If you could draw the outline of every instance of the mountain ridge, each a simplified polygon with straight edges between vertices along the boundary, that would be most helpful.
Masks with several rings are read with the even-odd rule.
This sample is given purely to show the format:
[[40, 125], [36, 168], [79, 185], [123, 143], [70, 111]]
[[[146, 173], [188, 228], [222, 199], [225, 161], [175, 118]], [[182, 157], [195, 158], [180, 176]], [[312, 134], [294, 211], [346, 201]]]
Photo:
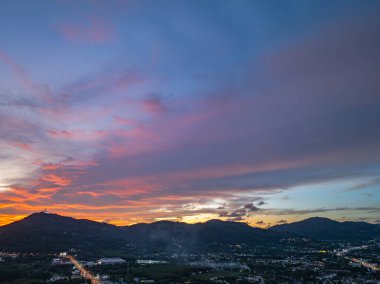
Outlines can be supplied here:
[[153, 253], [165, 251], [174, 251], [180, 249], [184, 251], [217, 249], [230, 245], [243, 244], [249, 246], [261, 246], [277, 244], [283, 239], [291, 237], [305, 237], [316, 240], [349, 241], [363, 241], [380, 237], [380, 229], [377, 225], [364, 222], [340, 222], [326, 218], [315, 217], [292, 223], [273, 226], [268, 229], [253, 227], [245, 223], [217, 220], [212, 220], [202, 223], [189, 224], [184, 222], [160, 221], [149, 223], [142, 223], [126, 226], [120, 226], [83, 219], [76, 219], [71, 217], [48, 213], [41, 212], [30, 215], [21, 220], [0, 227], [0, 251], [51, 252], [57, 252], [74, 248], [78, 250], [126, 250], [130, 252], [135, 252]]
[[[89, 219], [83, 218], [75, 218], [70, 216], [62, 215], [56, 213], [52, 213], [43, 211], [39, 212], [35, 212], [30, 214], [23, 218], [4, 225], [1, 225], [0, 228], [8, 226], [19, 222], [25, 220], [38, 216], [51, 216], [73, 220], [80, 221], [86, 221], [100, 224], [104, 224], [121, 228], [125, 228], [138, 225], [147, 225], [165, 223], [183, 224], [192, 225], [210, 223], [228, 223], [241, 224], [246, 225], [253, 228], [259, 228], [261, 227], [252, 226], [245, 222], [231, 221], [226, 221], [218, 219], [211, 219], [204, 222], [190, 223], [183, 222], [179, 221], [163, 220], [156, 221], [149, 223], [142, 222], [140, 223], [136, 223], [128, 225], [117, 225], [111, 224], [107, 222], [97, 221]], [[380, 226], [380, 223], [370, 223], [363, 221], [339, 221], [325, 217], [313, 216], [315, 217], [310, 217], [302, 220], [289, 223], [279, 224], [271, 226], [265, 229], [265, 230], [284, 225], [293, 224], [307, 221], [316, 220], [324, 220], [336, 223], [363, 223], [371, 225]]]
[[0, 251], [38, 251], [56, 252], [73, 248], [81, 250], [112, 249], [122, 249], [131, 248], [142, 251], [167, 251], [178, 247], [188, 250], [196, 248], [207, 249], [212, 242], [222, 245], [233, 243], [246, 242], [250, 245], [262, 244], [270, 242], [277, 242], [279, 238], [276, 233], [268, 232], [262, 229], [254, 228], [242, 223], [220, 221], [191, 224], [181, 222], [161, 221], [148, 224], [138, 224], [127, 226], [120, 226], [83, 219], [79, 219], [48, 213], [41, 212], [32, 214], [21, 220], [0, 227]]
[[322, 241], [335, 241], [344, 240], [353, 242], [359, 240], [368, 240], [374, 238], [380, 237], [380, 229], [377, 225], [361, 221], [357, 222], [351, 221], [347, 221], [341, 222], [321, 217], [313, 217], [300, 221], [287, 224], [280, 224], [269, 228], [270, 231], [285, 232], [290, 233]]

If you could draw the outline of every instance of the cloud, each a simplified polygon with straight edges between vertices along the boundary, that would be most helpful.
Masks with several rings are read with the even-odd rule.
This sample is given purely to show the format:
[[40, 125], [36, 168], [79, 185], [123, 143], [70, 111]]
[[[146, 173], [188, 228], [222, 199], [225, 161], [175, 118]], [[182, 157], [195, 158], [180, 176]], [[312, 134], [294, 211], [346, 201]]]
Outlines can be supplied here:
[[239, 217], [228, 218], [227, 221], [234, 222], [244, 221], [243, 220], [245, 219], [241, 216], [237, 216]]
[[[246, 211], [248, 212], [252, 212], [257, 211], [260, 209], [253, 204], [251, 203], [248, 204], [244, 205], [244, 209], [248, 210]], [[261, 203], [260, 201], [259, 204]]]
[[[107, 97], [109, 99], [119, 99], [115, 94], [125, 93], [127, 91], [146, 82], [147, 80], [141, 72], [135, 68], [116, 68], [114, 69], [106, 68], [106, 70], [85, 76], [64, 86], [60, 91], [61, 95], [60, 99], [65, 103], [73, 104], [76, 105], [82, 103], [80, 102], [87, 103], [94, 99]], [[115, 96], [110, 96], [111, 93]]]
[[161, 98], [157, 95], [152, 95], [151, 97], [144, 100], [143, 103], [144, 108], [149, 112], [159, 114], [159, 113], [163, 113], [167, 111], [167, 108], [165, 104], [163, 103], [162, 98]]
[[219, 215], [219, 217], [245, 217], [247, 213], [247, 210], [246, 210], [242, 208], [240, 209], [234, 210], [233, 212], [229, 213], [225, 211], [226, 212], [221, 212]]
[[291, 209], [269, 209], [265, 212], [270, 212], [270, 214], [277, 215], [304, 215], [322, 213], [338, 211], [345, 211], [350, 212], [356, 211], [375, 212], [375, 213], [380, 211], [380, 207], [373, 206], [370, 206], [366, 207], [346, 207], [326, 208], [304, 209], [303, 210]]
[[115, 38], [115, 31], [112, 25], [107, 21], [103, 18], [95, 16], [88, 16], [81, 19], [81, 21], [74, 22], [61, 24], [56, 27], [58, 32], [62, 35], [64, 39], [70, 42], [83, 43], [90, 42], [99, 44], [109, 42]]
[[[247, 74], [248, 81], [232, 90], [222, 90], [213, 96], [181, 105], [177, 103], [171, 107], [178, 110], [166, 113], [148, 124], [144, 125], [132, 136], [117, 142], [129, 151], [119, 151], [117, 160], [105, 160], [82, 177], [83, 182], [93, 179], [102, 182], [112, 179], [129, 178], [148, 178], [156, 183], [158, 187], [166, 189], [159, 192], [170, 194], [180, 188], [181, 194], [191, 194], [198, 191], [210, 192], [232, 192], [273, 191], [310, 183], [363, 175], [379, 161], [378, 150], [380, 139], [375, 122], [380, 118], [375, 106], [379, 104], [377, 85], [372, 80], [367, 84], [358, 70], [365, 70], [367, 79], [375, 77], [376, 47], [379, 43], [373, 40], [375, 29], [361, 33], [367, 27], [363, 25], [352, 34], [349, 27], [341, 27], [325, 38], [320, 34], [301, 45], [268, 57], [268, 67]], [[341, 45], [346, 41], [351, 41], [351, 37], [361, 39], [360, 47], [363, 53], [356, 53], [358, 41], [354, 40], [353, 45]], [[364, 55], [374, 54], [373, 60], [362, 60]], [[147, 145], [147, 138], [151, 141], [145, 149], [150, 151], [141, 151], [141, 145]], [[335, 52], [342, 48], [342, 55], [335, 59]], [[325, 73], [314, 70], [335, 70]], [[365, 65], [356, 69], [358, 62]], [[341, 71], [348, 75], [342, 77]], [[319, 60], [314, 60], [317, 53]]]
[[376, 179], [371, 179], [370, 181], [356, 185], [346, 189], [345, 191], [349, 192], [354, 191], [370, 188], [369, 187], [380, 185], [380, 178], [374, 178]]
[[251, 215], [250, 214], [250, 213], [255, 212], [259, 210], [258, 206], [257, 208], [253, 203], [247, 203], [249, 204], [245, 204], [243, 207], [233, 210], [232, 212], [224, 211], [219, 213], [219, 217], [226, 218], [226, 217], [230, 219], [226, 219], [228, 220], [232, 220], [231, 218], [238, 218], [235, 220], [243, 220]]
[[[51, 91], [48, 86], [34, 82], [23, 66], [18, 63], [7, 53], [3, 50], [0, 49], [0, 62], [1, 62], [8, 66], [11, 71], [16, 77], [21, 84], [24, 89], [32, 93], [36, 97], [32, 99], [28, 98], [17, 98], [9, 103], [8, 104], [16, 106], [27, 106], [32, 107], [40, 103], [38, 100], [45, 102], [49, 102], [51, 98]], [[2, 94], [0, 99], [4, 100], [4, 95]], [[5, 96], [5, 98], [9, 99], [9, 96]]]
[[56, 185], [62, 186], [66, 186], [70, 184], [70, 179], [56, 175], [57, 174], [46, 174], [48, 175], [44, 175], [42, 178], [43, 181], [46, 181]]
[[[20, 214], [45, 207], [82, 216], [89, 212], [99, 211], [97, 217], [108, 220], [107, 212], [128, 222], [151, 220], [155, 216], [164, 218], [203, 215], [243, 221], [251, 212], [279, 215], [284, 214], [297, 215], [339, 211], [379, 211], [376, 207], [313, 208], [306, 210], [296, 208], [285, 210], [260, 208], [266, 203], [260, 199], [252, 200], [255, 196], [269, 194], [298, 186], [354, 177], [372, 177], [372, 182], [350, 189], [355, 190], [378, 183], [380, 152], [378, 67], [380, 63], [379, 19], [369, 19], [340, 24], [306, 36], [259, 57], [248, 66], [239, 66], [239, 80], [215, 75], [212, 87], [194, 91], [191, 96], [178, 90], [173, 78], [164, 77], [136, 68], [105, 69], [69, 82], [57, 90], [34, 83], [23, 67], [4, 53], [0, 53], [0, 59], [15, 75], [32, 96], [20, 95], [14, 100], [11, 95], [2, 96], [0, 122], [1, 170], [7, 170], [6, 180], [0, 180], [0, 186], [9, 186], [12, 190], [0, 194], [8, 208], [18, 208]], [[59, 31], [67, 40], [103, 43], [111, 39], [113, 33], [106, 21], [90, 18], [60, 26]], [[167, 100], [162, 96], [168, 89], [177, 91], [173, 99]], [[199, 206], [183, 206], [198, 200]], [[16, 165], [12, 170], [6, 165]]]

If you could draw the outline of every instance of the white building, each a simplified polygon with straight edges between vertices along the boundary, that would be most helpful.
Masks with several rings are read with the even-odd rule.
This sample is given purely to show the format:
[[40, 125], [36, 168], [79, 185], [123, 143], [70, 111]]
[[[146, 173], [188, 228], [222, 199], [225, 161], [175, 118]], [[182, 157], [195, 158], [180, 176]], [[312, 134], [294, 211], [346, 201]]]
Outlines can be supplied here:
[[96, 263], [92, 261], [89, 261], [85, 262], [82, 264], [88, 267], [92, 267], [96, 265]]
[[101, 265], [105, 265], [122, 264], [127, 262], [123, 259], [119, 257], [115, 257], [117, 258], [102, 258], [97, 261], [97, 264]]

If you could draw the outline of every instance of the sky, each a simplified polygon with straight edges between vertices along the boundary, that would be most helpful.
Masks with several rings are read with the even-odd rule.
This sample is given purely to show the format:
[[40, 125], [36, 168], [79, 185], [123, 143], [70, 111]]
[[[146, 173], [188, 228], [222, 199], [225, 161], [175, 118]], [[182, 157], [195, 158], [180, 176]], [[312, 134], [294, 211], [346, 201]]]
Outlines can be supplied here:
[[315, 216], [380, 224], [380, 0], [325, 0], [315, 1], [293, 0], [278, 1], [240, 0], [105, 1], [94, 0], [1, 0], [0, 9], [0, 226], [41, 210], [120, 225], [167, 220], [195, 223], [213, 219], [247, 222], [252, 226], [265, 227]]

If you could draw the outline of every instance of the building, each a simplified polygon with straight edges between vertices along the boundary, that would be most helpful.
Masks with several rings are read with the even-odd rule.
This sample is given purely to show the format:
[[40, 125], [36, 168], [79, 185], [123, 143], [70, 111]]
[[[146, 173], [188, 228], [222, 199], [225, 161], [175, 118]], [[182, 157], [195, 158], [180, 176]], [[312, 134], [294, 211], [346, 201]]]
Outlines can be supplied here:
[[88, 267], [92, 267], [96, 265], [96, 263], [92, 261], [89, 261], [85, 262], [82, 264]]
[[117, 258], [102, 258], [97, 261], [97, 264], [102, 265], [106, 265], [123, 264], [127, 262], [123, 259], [119, 257], [115, 257]]
[[349, 264], [351, 267], [361, 267], [361, 263], [357, 262], [350, 261]]
[[54, 258], [51, 263], [51, 265], [66, 265], [71, 264], [70, 260], [65, 258]]

